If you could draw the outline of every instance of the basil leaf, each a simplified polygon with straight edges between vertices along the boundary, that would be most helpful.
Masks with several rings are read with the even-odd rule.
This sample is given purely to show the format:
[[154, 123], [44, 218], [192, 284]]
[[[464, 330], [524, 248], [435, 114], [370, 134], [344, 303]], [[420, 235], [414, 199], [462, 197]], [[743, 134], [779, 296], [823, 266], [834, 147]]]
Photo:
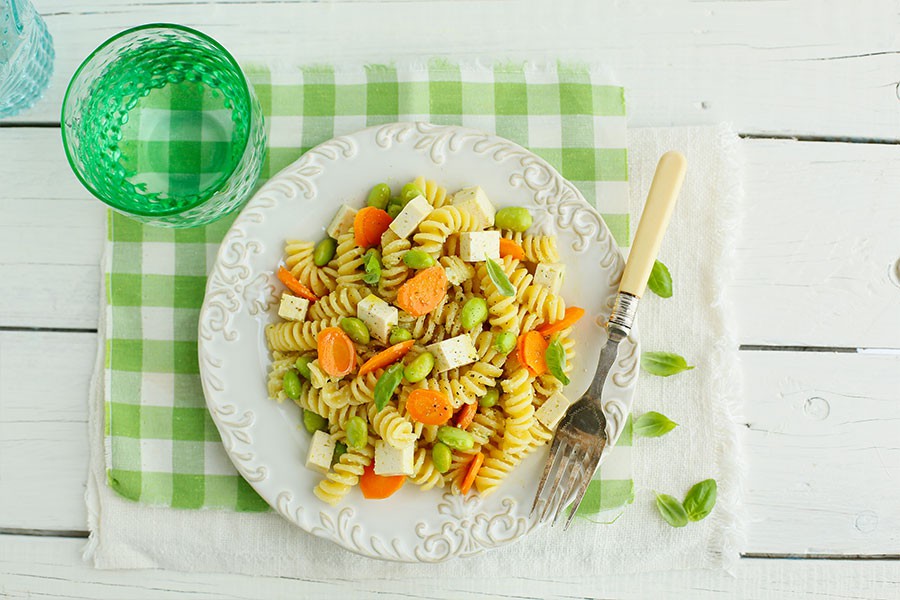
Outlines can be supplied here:
[[381, 267], [380, 254], [375, 248], [368, 250], [364, 258], [364, 265], [365, 273], [363, 280], [366, 284], [373, 285], [377, 284], [380, 280], [382, 271]]
[[678, 425], [663, 414], [654, 411], [650, 411], [643, 414], [633, 422], [633, 435], [641, 437], [659, 437], [666, 434]]
[[333, 452], [332, 461], [332, 465], [336, 464], [340, 459], [341, 456], [346, 453], [348, 449], [346, 444], [340, 442], [336, 442]]
[[487, 271], [491, 280], [503, 296], [510, 297], [516, 295], [516, 290], [500, 266], [496, 262], [489, 258], [486, 261]]
[[545, 352], [545, 359], [548, 369], [552, 375], [565, 385], [567, 385], [571, 382], [565, 373], [566, 359], [566, 353], [564, 348], [557, 338], [550, 344]]
[[382, 410], [391, 399], [396, 389], [402, 380], [404, 367], [401, 363], [395, 363], [386, 369], [378, 379], [374, 389], [374, 399], [377, 411]]
[[684, 357], [677, 354], [666, 352], [643, 352], [641, 356], [641, 368], [645, 371], [652, 375], [667, 377], [681, 372], [686, 370], [690, 370], [695, 367], [688, 364]]
[[670, 525], [677, 528], [684, 527], [688, 522], [688, 516], [682, 504], [675, 498], [667, 494], [656, 494], [656, 503], [658, 511], [665, 521]]
[[654, 293], [660, 297], [665, 298], [671, 297], [673, 293], [673, 284], [671, 275], [666, 265], [658, 260], [656, 260], [650, 274], [648, 282], [648, 288]]
[[700, 521], [710, 514], [716, 504], [717, 496], [717, 482], [713, 479], [707, 479], [696, 484], [690, 489], [685, 498], [683, 506], [690, 521]]

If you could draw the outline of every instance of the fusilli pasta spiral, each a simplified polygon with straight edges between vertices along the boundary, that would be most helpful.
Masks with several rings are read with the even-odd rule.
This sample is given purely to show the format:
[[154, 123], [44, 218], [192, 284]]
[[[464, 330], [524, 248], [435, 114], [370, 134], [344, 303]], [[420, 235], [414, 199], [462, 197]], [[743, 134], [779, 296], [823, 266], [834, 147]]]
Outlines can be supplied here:
[[372, 462], [374, 455], [374, 437], [370, 436], [368, 442], [364, 448], [360, 449], [350, 447], [314, 489], [314, 494], [321, 500], [331, 505], [339, 503], [353, 487], [357, 485], [364, 469]]
[[416, 187], [423, 192], [426, 199], [434, 208], [439, 208], [450, 203], [450, 197], [444, 187], [440, 186], [433, 180], [427, 180], [421, 176], [416, 178], [413, 182]]
[[337, 283], [341, 286], [365, 286], [363, 279], [364, 273], [362, 269], [364, 252], [363, 249], [356, 245], [354, 234], [352, 230], [339, 236], [334, 260], [337, 270]]
[[413, 475], [411, 478], [416, 485], [419, 485], [422, 491], [426, 491], [436, 487], [444, 488], [444, 480], [442, 475], [435, 467], [430, 453], [424, 448], [420, 448], [415, 452]]
[[526, 261], [536, 263], [540, 262], [547, 263], [554, 263], [559, 262], [559, 255], [556, 243], [556, 238], [552, 236], [526, 234], [505, 230], [500, 233], [505, 238], [513, 240], [523, 248]]
[[510, 455], [516, 455], [522, 453], [531, 440], [530, 428], [534, 419], [534, 395], [528, 371], [523, 367], [517, 367], [501, 385], [504, 391], [500, 398], [500, 403], [507, 416], [501, 448], [504, 452]]
[[366, 293], [364, 288], [353, 286], [339, 286], [332, 292], [322, 297], [309, 307], [308, 319], [312, 321], [338, 317], [356, 316], [358, 303], [365, 297]]
[[452, 205], [448, 205], [433, 210], [419, 226], [418, 231], [413, 238], [419, 249], [429, 254], [436, 260], [440, 257], [445, 242], [452, 233], [475, 231], [478, 227], [478, 221], [466, 210]]
[[317, 336], [324, 329], [328, 327], [335, 327], [339, 325], [340, 318], [333, 318], [316, 321], [296, 322], [282, 322], [268, 325], [265, 330], [269, 346], [273, 350], [284, 352], [296, 351], [303, 352], [317, 349]]
[[404, 418], [390, 402], [379, 412], [374, 403], [368, 405], [368, 414], [370, 426], [375, 433], [388, 444], [395, 448], [401, 448], [407, 445], [415, 443], [417, 437], [413, 430], [413, 426], [409, 419]]
[[299, 281], [308, 287], [318, 296], [326, 295], [335, 288], [337, 274], [330, 266], [320, 267], [315, 265], [313, 255], [315, 243], [291, 240], [285, 243], [285, 266]]

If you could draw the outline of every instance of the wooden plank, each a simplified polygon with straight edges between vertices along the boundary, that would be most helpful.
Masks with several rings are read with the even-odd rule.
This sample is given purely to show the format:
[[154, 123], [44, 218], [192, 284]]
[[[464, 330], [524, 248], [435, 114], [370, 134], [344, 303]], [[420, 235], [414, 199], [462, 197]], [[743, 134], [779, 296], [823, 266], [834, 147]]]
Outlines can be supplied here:
[[0, 129], [0, 181], [4, 182], [0, 191], [0, 210], [3, 214], [0, 224], [0, 326], [75, 328], [96, 328], [99, 302], [99, 263], [105, 232], [105, 208], [82, 187], [70, 169], [61, 146], [58, 129], [47, 128], [25, 129]]
[[96, 336], [92, 334], [14, 332], [0, 332], [0, 527], [82, 530], [86, 528], [86, 513], [83, 498], [88, 467], [87, 392], [96, 349]]
[[744, 352], [742, 356], [745, 387], [746, 449], [749, 467], [744, 493], [750, 517], [747, 553], [848, 554], [895, 553], [900, 546], [900, 444], [897, 434], [900, 417], [900, 355], [763, 352]]
[[742, 144], [746, 160], [743, 232], [737, 247], [735, 280], [730, 291], [739, 320], [739, 338], [743, 344], [754, 344], [900, 348], [900, 246], [897, 241], [900, 230], [900, 206], [895, 193], [900, 187], [900, 146], [823, 143], [796, 143], [772, 140], [754, 140]]
[[813, 600], [825, 597], [837, 600], [895, 600], [900, 584], [900, 561], [776, 560], [742, 559], [735, 577], [712, 571], [688, 571], [621, 576], [569, 578], [559, 581], [498, 576], [490, 579], [472, 578], [449, 581], [442, 578], [397, 580], [348, 578], [336, 580], [255, 577], [232, 574], [181, 573], [169, 571], [97, 571], [81, 562], [80, 553], [84, 540], [55, 538], [4, 536], [0, 538], [0, 593], [16, 597], [45, 597], [99, 600], [121, 598], [162, 600], [179, 598], [249, 600], [268, 598], [301, 597], [308, 600], [340, 598], [369, 599], [392, 597], [432, 598], [436, 600], [483, 600], [497, 598], [568, 600], [572, 598], [666, 599], [719, 600], [731, 599], [752, 600]]
[[[900, 56], [894, 51], [899, 17], [891, 0], [870, 1], [864, 11], [848, 3], [829, 3], [827, 10], [816, 0], [787, 2], [673, 1], [664, 3], [642, 0], [622, 3], [481, 0], [461, 2], [255, 2], [179, 4], [175, 21], [199, 28], [217, 38], [242, 61], [292, 58], [306, 62], [417, 60], [437, 53], [461, 59], [510, 58], [540, 60], [563, 58], [601, 62], [615, 71], [627, 86], [633, 126], [712, 123], [728, 119], [743, 131], [838, 136], [898, 138], [896, 77]], [[58, 121], [63, 92], [78, 63], [103, 40], [132, 25], [173, 20], [171, 3], [163, 0], [135, 3], [112, 0], [83, 7], [59, 8], [39, 2], [56, 43], [56, 67], [48, 97], [18, 119], [26, 121]], [[428, 32], [421, 35], [399, 35], [396, 26], [372, 27], [375, 23], [402, 24], [405, 31]]]
[[[900, 347], [900, 249], [896, 245], [896, 233], [900, 228], [900, 203], [893, 201], [900, 186], [900, 148], [891, 145], [806, 143], [778, 140], [744, 140], [746, 195], [744, 226], [737, 252], [737, 268], [732, 289], [741, 344]], [[11, 158], [0, 162], [0, 181], [13, 181], [0, 198], [4, 219], [0, 221], [0, 326], [91, 328], [97, 325], [99, 265], [104, 230], [103, 204], [92, 200], [69, 171], [59, 146], [58, 133], [51, 129], [0, 130], [0, 155]]]
[[[895, 483], [900, 469], [900, 454], [895, 425], [900, 418], [900, 356], [814, 353], [744, 352], [743, 357], [746, 390], [748, 479], [745, 494], [751, 523], [746, 551], [755, 553], [874, 554], [894, 552], [900, 545], [900, 489]], [[85, 529], [85, 512], [82, 499], [87, 461], [86, 420], [88, 374], [93, 360], [94, 335], [0, 332], [0, 527], [74, 530]]]

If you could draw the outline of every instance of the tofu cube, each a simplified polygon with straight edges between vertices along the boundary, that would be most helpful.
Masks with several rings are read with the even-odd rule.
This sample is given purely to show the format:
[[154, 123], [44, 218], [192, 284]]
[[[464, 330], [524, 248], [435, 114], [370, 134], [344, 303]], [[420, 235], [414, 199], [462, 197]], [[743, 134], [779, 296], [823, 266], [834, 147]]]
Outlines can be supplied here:
[[345, 204], [340, 207], [340, 208], [335, 216], [326, 230], [328, 235], [336, 240], [339, 236], [348, 232], [353, 227], [353, 223], [357, 210]]
[[535, 418], [549, 429], [554, 430], [570, 406], [570, 402], [561, 392], [556, 392], [547, 399], [535, 413]]
[[290, 321], [304, 321], [310, 302], [305, 299], [285, 293], [283, 293], [281, 299], [278, 314], [281, 318]]
[[357, 317], [364, 322], [368, 329], [371, 336], [377, 339], [383, 343], [387, 343], [391, 328], [397, 326], [399, 314], [398, 309], [372, 293], [358, 303], [357, 308]]
[[395, 219], [394, 218], [388, 227], [401, 238], [407, 238], [414, 232], [422, 221], [430, 214], [433, 209], [429, 202], [422, 196], [417, 196], [409, 201]]
[[464, 232], [460, 234], [460, 257], [467, 262], [480, 262], [484, 261], [488, 258], [499, 260], [500, 256], [499, 248], [500, 240], [500, 231], [482, 231], [480, 232]]
[[478, 221], [483, 228], [494, 226], [495, 213], [495, 209], [483, 189], [479, 186], [475, 186], [460, 190], [454, 194], [452, 201], [453, 205], [466, 210], [472, 214]]
[[375, 444], [374, 471], [376, 475], [391, 476], [401, 475], [410, 476], [414, 475], [414, 444], [409, 444], [399, 448], [393, 447], [383, 440], [377, 440]]
[[329, 433], [322, 431], [316, 431], [311, 440], [309, 450], [306, 461], [306, 467], [319, 472], [325, 474], [330, 470], [331, 464], [335, 447], [335, 442], [332, 438]]
[[470, 336], [466, 334], [461, 335], [439, 342], [431, 344], [424, 349], [434, 355], [435, 359], [435, 367], [438, 372], [443, 372], [455, 368], [471, 364], [477, 360], [477, 352]]
[[558, 294], [561, 288], [563, 282], [565, 271], [565, 265], [557, 263], [553, 264], [540, 263], [536, 266], [533, 283], [543, 285], [550, 289], [554, 294]]

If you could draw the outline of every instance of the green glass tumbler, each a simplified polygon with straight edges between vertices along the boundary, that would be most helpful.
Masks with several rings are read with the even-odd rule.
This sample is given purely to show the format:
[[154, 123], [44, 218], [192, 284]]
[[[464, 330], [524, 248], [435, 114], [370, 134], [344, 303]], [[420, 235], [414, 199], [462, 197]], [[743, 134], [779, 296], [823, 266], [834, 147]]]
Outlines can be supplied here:
[[93, 195], [113, 208], [140, 222], [166, 227], [191, 227], [210, 223], [242, 206], [249, 199], [262, 169], [266, 147], [265, 129], [260, 103], [235, 59], [217, 42], [201, 32], [174, 24], [150, 24], [124, 31], [104, 42], [81, 64], [69, 84], [62, 106], [62, 137], [67, 157], [77, 177]]

